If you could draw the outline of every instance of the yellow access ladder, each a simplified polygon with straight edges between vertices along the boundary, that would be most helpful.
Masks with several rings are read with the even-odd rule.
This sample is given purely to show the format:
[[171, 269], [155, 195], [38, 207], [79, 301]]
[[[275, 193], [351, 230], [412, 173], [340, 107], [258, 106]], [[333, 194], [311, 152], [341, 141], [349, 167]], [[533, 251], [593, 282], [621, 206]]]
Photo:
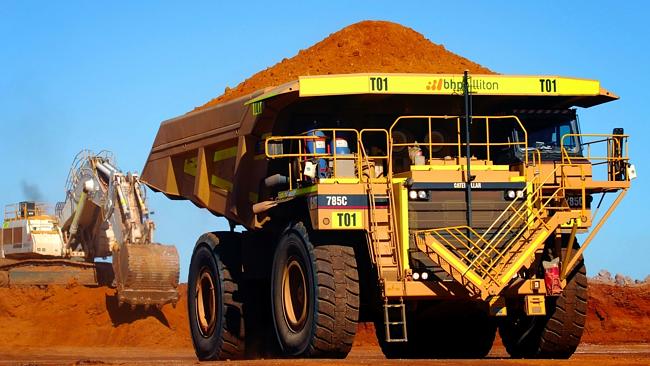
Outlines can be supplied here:
[[[388, 173], [387, 177], [378, 181], [371, 176], [373, 170], [362, 143], [360, 143], [363, 163], [369, 173], [365, 181], [368, 200], [368, 219], [370, 228], [367, 232], [370, 255], [373, 262], [376, 266], [380, 282], [386, 279], [401, 280], [404, 274], [404, 270], [401, 258], [401, 248], [399, 244], [395, 207], [394, 193], [392, 185], [392, 173]], [[407, 342], [406, 308], [402, 298], [389, 300], [385, 297], [383, 307], [385, 342]], [[382, 202], [386, 207], [377, 208], [377, 202]]]

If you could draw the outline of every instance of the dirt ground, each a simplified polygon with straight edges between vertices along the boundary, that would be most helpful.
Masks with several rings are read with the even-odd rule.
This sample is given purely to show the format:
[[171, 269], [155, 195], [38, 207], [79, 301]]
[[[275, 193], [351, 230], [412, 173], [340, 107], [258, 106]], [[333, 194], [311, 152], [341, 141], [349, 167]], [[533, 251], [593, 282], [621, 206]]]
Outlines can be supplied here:
[[[114, 290], [104, 287], [96, 288], [71, 285], [40, 288], [0, 288], [0, 364], [96, 364], [100, 363], [119, 364], [192, 364], [196, 361], [192, 348], [187, 323], [186, 286], [181, 284], [181, 302], [174, 308], [168, 304], [162, 310], [118, 307]], [[579, 352], [566, 364], [575, 365], [599, 364], [612, 365], [650, 364], [650, 285], [618, 286], [591, 282], [589, 290], [587, 326]], [[384, 359], [378, 347], [372, 324], [360, 324], [352, 352], [345, 361], [317, 361], [320, 366], [337, 364], [386, 365], [396, 363]], [[497, 340], [489, 359], [477, 363], [486, 365], [499, 364], [548, 364], [548, 362], [509, 360], [502, 345]], [[433, 363], [442, 365], [455, 364], [476, 364], [477, 361], [410, 361], [403, 364]], [[285, 365], [286, 359], [236, 363], [253, 364]], [[312, 360], [291, 360], [295, 364], [317, 364]]]
[[[377, 346], [355, 346], [352, 351], [345, 360], [296, 359], [292, 360], [280, 359], [268, 360], [227, 361], [228, 365], [267, 365], [271, 366], [290, 365], [328, 366], [333, 365], [370, 365], [374, 366], [397, 365], [438, 365], [442, 366], [453, 365], [572, 365], [577, 366], [650, 365], [650, 349], [647, 345], [582, 345], [570, 360], [525, 360], [509, 359], [503, 348], [495, 348], [486, 359], [478, 360], [386, 360]], [[88, 365], [105, 364], [118, 365], [127, 364], [150, 365], [190, 365], [199, 364], [191, 349], [180, 349], [129, 347], [98, 347], [88, 348], [80, 347], [34, 348], [27, 347], [16, 349], [0, 354], [0, 365], [26, 364], [31, 365]]]

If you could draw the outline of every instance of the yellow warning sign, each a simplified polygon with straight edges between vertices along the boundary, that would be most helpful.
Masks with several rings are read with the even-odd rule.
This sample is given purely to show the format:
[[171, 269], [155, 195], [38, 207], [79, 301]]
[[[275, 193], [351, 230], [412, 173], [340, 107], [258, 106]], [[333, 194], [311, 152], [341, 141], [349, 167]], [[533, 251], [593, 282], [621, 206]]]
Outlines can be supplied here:
[[359, 229], [363, 228], [363, 221], [362, 223], [363, 216], [361, 211], [334, 211], [331, 215], [332, 228], [339, 229]]

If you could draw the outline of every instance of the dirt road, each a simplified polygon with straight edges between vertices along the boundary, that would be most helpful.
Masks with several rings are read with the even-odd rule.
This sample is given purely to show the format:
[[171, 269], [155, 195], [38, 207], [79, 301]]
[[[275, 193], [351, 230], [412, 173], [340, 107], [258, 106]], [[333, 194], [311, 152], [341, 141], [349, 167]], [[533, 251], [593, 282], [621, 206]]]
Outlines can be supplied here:
[[[377, 346], [356, 346], [345, 360], [309, 360], [305, 359], [291, 360], [260, 360], [227, 362], [231, 365], [308, 365], [312, 366], [349, 365], [370, 365], [374, 366], [393, 365], [487, 365], [582, 365], [587, 366], [600, 365], [650, 365], [650, 344], [636, 344], [634, 345], [582, 345], [571, 359], [567, 361], [541, 360], [520, 360], [508, 359], [504, 349], [500, 348], [493, 350], [489, 357], [483, 360], [386, 360]], [[0, 352], [0, 365], [26, 364], [35, 365], [51, 365], [66, 364], [70, 365], [119, 364], [157, 365], [165, 364], [182, 365], [199, 364], [190, 348], [164, 349], [117, 347], [110, 348], [68, 347], [44, 348], [19, 347], [11, 350]]]

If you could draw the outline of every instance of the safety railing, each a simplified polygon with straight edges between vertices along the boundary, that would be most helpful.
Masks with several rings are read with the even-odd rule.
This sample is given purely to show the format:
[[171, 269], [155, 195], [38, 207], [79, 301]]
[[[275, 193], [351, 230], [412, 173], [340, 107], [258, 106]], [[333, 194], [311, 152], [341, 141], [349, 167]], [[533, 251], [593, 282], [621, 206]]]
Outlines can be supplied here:
[[[308, 160], [315, 159], [327, 159], [331, 160], [332, 172], [328, 176], [338, 177], [337, 171], [339, 167], [337, 163], [344, 155], [347, 157], [353, 156], [355, 169], [354, 178], [358, 178], [362, 167], [360, 156], [349, 153], [338, 153], [338, 149], [336, 145], [337, 139], [345, 134], [353, 134], [355, 144], [354, 149], [358, 151], [359, 132], [354, 129], [314, 129], [299, 135], [283, 136], [270, 136], [265, 139], [265, 154], [269, 159], [289, 158], [288, 164], [289, 182], [289, 189], [293, 189], [293, 165], [296, 161], [300, 163], [297, 173], [297, 179], [301, 181], [305, 180], [304, 173], [304, 166]], [[297, 146], [289, 146], [290, 152], [284, 152], [284, 147], [285, 143], [294, 144]], [[328, 138], [333, 144], [333, 146], [327, 143]], [[326, 161], [327, 165], [326, 169], [329, 169], [329, 161]], [[278, 145], [282, 147], [278, 153]]]
[[[379, 138], [375, 137], [375, 140], [380, 139], [387, 149], [389, 144], [387, 130], [383, 129], [338, 129], [314, 129], [298, 135], [280, 136], [270, 136], [265, 139], [265, 154], [267, 158], [272, 159], [289, 158], [288, 165], [288, 174], [293, 175], [292, 165], [296, 162], [300, 163], [296, 178], [301, 181], [305, 179], [303, 167], [307, 161], [323, 159], [327, 162], [328, 173], [326, 178], [353, 178], [361, 180], [377, 178], [375, 167], [389, 160], [389, 156], [384, 150], [376, 151], [367, 151], [364, 146], [364, 139], [371, 134], [380, 134]], [[339, 161], [354, 161], [354, 174], [341, 174]], [[346, 142], [349, 152], [340, 152], [342, 148], [337, 145], [343, 140]], [[290, 175], [289, 179], [292, 190], [293, 179]], [[363, 177], [367, 171], [367, 178]]]
[[50, 215], [52, 211], [52, 208], [50, 204], [39, 202], [23, 202], [19, 203], [11, 204], [5, 206], [4, 217], [5, 222], [28, 219], [37, 216]]
[[[391, 155], [395, 152], [395, 148], [401, 149], [405, 148], [426, 147], [428, 151], [428, 161], [431, 162], [434, 158], [434, 151], [446, 147], [456, 150], [457, 157], [460, 158], [464, 156], [463, 151], [467, 144], [461, 137], [462, 125], [462, 117], [458, 116], [447, 116], [418, 115], [414, 116], [403, 116], [399, 117], [394, 121], [389, 130], [389, 134], [391, 139]], [[492, 161], [492, 148], [517, 146], [523, 149], [527, 149], [528, 143], [527, 131], [517, 116], [510, 115], [508, 116], [472, 116], [472, 123], [484, 123], [484, 131], [472, 130], [477, 133], [484, 132], [485, 136], [481, 139], [474, 138], [469, 144], [470, 149], [485, 148], [485, 160]], [[414, 137], [412, 141], [395, 142], [395, 135], [401, 125], [409, 122], [426, 120], [427, 133], [424, 137], [424, 141], [417, 141]], [[509, 140], [507, 135], [505, 140], [499, 140], [495, 141], [490, 132], [491, 121], [513, 120], [515, 131], [519, 130], [524, 137], [523, 141]], [[439, 132], [440, 125], [433, 126], [433, 121], [437, 121], [439, 125], [444, 122], [451, 123], [454, 130], [447, 128], [447, 136]], [[433, 142], [435, 136], [439, 139], [449, 138], [452, 134], [456, 136], [455, 141], [443, 142]], [[528, 166], [528, 156], [524, 153], [524, 162]]]
[[[361, 154], [359, 158], [361, 159], [363, 164], [368, 164], [365, 168], [369, 172], [368, 177], [370, 181], [381, 176], [389, 177], [393, 173], [388, 168], [390, 165], [390, 154], [388, 153], [390, 144], [390, 138], [388, 130], [384, 129], [378, 129], [368, 128], [359, 131], [359, 137], [358, 146], [359, 144]], [[371, 151], [367, 150], [365, 141], [368, 135], [382, 135], [374, 140], [379, 143], [380, 146], [375, 145], [371, 146]], [[382, 170], [381, 174], [376, 174], [380, 172], [377, 170], [378, 164], [381, 164]], [[386, 171], [382, 171], [384, 166], [386, 167]]]
[[114, 167], [117, 167], [117, 162], [112, 152], [107, 150], [102, 150], [97, 153], [95, 153], [91, 150], [84, 149], [77, 153], [70, 168], [65, 187], [67, 193], [69, 192], [78, 185], [78, 181], [81, 174], [81, 168], [87, 161], [93, 158], [96, 158], [103, 162], [107, 162]]
[[[629, 160], [628, 135], [622, 134], [564, 134], [561, 140], [562, 164], [572, 164], [578, 160], [588, 160], [592, 166], [606, 165], [607, 169], [607, 181], [615, 181], [628, 180], [626, 170]], [[567, 139], [583, 141], [581, 140], [585, 138], [596, 138], [587, 142], [581, 143], [580, 146], [582, 153], [580, 157], [572, 156], [568, 153], [569, 149], [566, 143]]]

